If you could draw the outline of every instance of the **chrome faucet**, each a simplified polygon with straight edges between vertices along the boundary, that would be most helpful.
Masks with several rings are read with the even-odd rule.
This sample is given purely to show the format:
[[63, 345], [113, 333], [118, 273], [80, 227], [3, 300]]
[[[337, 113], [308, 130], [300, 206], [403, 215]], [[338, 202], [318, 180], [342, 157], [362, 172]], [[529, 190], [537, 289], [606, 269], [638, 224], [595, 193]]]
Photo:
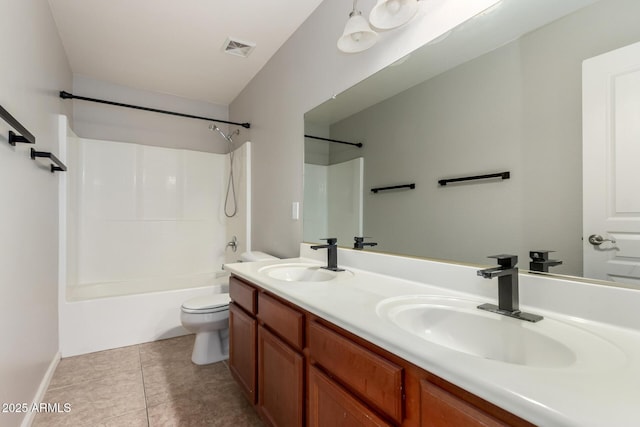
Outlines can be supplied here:
[[319, 245], [311, 246], [311, 249], [315, 250], [322, 249], [327, 249], [327, 266], [321, 267], [333, 271], [345, 271], [337, 267], [337, 238], [323, 238], [322, 240], [326, 240], [328, 244], [324, 245]]
[[515, 255], [502, 254], [488, 257], [497, 259], [499, 266], [497, 267], [478, 270], [477, 274], [482, 277], [487, 279], [498, 278], [498, 306], [489, 303], [480, 305], [476, 308], [515, 318], [532, 322], [537, 322], [544, 317], [534, 314], [519, 311], [519, 294], [518, 271], [516, 265], [519, 258]]
[[375, 242], [364, 242], [364, 238], [365, 239], [369, 237], [354, 237], [354, 244], [353, 249], [364, 249], [365, 246], [375, 246], [378, 244]]

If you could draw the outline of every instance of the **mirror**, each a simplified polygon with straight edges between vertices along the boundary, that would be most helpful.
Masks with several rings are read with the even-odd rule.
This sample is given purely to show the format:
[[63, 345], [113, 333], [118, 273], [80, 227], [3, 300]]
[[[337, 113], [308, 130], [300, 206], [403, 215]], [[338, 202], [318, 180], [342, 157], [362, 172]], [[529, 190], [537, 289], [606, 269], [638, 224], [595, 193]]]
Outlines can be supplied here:
[[[483, 265], [492, 264], [486, 256], [501, 253], [517, 253], [521, 269], [528, 269], [530, 250], [554, 250], [550, 257], [564, 262], [550, 269], [552, 273], [582, 277], [582, 129], [581, 84], [582, 60], [640, 41], [640, 28], [635, 17], [640, 16], [640, 3], [636, 0], [504, 0], [499, 6], [461, 26], [305, 114], [305, 134], [362, 144], [362, 148], [305, 138], [305, 178], [304, 241], [314, 242], [323, 237], [339, 237], [339, 245], [352, 247], [354, 236], [364, 234], [379, 244], [369, 250]], [[362, 228], [338, 232], [318, 220], [322, 210], [307, 203], [308, 192], [317, 197], [323, 190], [327, 208], [335, 204], [325, 185], [307, 192], [307, 165], [333, 166], [355, 159], [363, 159]], [[509, 171], [509, 179], [494, 178], [439, 185], [438, 180]], [[398, 189], [373, 193], [372, 188], [401, 185], [415, 183], [415, 189]]]

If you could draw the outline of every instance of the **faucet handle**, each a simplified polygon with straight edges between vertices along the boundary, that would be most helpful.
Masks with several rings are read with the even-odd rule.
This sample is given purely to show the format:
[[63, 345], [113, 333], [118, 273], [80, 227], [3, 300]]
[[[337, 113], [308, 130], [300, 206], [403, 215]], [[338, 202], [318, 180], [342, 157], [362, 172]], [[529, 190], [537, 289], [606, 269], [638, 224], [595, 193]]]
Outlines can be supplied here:
[[498, 254], [500, 255], [496, 255], [488, 256], [488, 258], [492, 258], [497, 259], [498, 264], [502, 267], [505, 268], [514, 268], [518, 262], [518, 257], [517, 255], [505, 254]]
[[329, 245], [333, 245], [337, 244], [337, 238], [333, 237], [329, 238], [322, 238], [319, 240], [323, 240], [327, 241], [328, 246]]

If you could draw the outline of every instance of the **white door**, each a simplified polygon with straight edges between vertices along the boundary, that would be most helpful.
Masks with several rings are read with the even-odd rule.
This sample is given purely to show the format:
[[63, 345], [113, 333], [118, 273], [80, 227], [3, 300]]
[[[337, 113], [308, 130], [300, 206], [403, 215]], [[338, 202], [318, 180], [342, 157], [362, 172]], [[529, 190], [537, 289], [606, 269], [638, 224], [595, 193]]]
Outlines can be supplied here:
[[607, 280], [640, 286], [640, 42], [584, 61], [583, 66], [583, 255], [585, 277]]

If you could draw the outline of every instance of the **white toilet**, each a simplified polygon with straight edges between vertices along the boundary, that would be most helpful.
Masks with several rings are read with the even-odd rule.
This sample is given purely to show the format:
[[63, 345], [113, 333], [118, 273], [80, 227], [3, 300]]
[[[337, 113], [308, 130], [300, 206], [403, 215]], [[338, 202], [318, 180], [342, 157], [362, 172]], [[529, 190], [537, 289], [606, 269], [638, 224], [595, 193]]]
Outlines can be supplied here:
[[[229, 336], [229, 306], [230, 298], [228, 293], [219, 293], [190, 299], [183, 303], [181, 309], [181, 321], [184, 328], [196, 334], [192, 357], [193, 363], [201, 365], [217, 362], [228, 358]], [[241, 260], [245, 262], [278, 259], [260, 251], [254, 251], [241, 254]]]

